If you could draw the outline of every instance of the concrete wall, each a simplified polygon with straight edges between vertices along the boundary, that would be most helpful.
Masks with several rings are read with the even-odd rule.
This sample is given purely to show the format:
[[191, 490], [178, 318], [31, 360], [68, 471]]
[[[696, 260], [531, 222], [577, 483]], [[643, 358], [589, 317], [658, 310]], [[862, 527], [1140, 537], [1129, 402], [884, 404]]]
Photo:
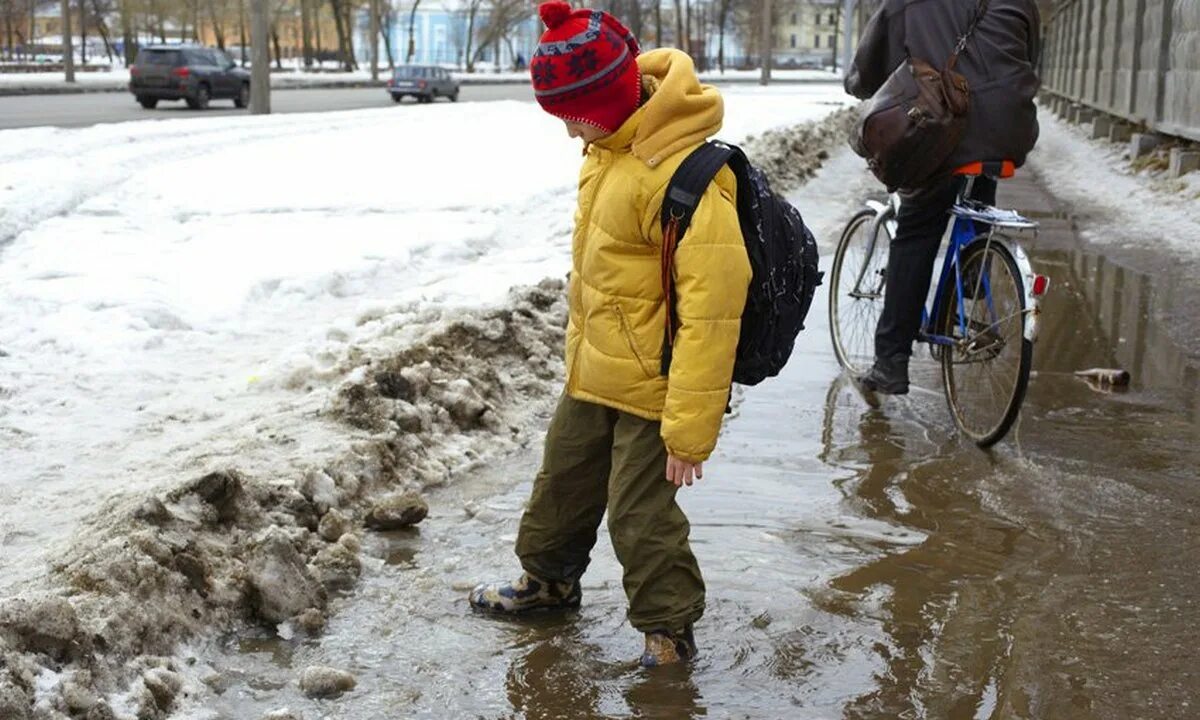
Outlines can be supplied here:
[[1043, 83], [1047, 91], [1161, 132], [1200, 141], [1200, 0], [1066, 0], [1057, 5], [1046, 30], [1042, 62]]

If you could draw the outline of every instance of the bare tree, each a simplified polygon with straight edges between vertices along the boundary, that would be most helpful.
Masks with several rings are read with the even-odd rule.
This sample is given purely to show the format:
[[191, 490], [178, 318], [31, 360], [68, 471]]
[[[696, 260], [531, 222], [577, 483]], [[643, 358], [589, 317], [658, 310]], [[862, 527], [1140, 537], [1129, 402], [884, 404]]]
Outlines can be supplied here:
[[377, 81], [379, 77], [379, 37], [380, 29], [379, 0], [369, 0], [368, 5], [368, 42], [370, 73], [372, 81]]
[[395, 70], [395, 56], [393, 51], [392, 42], [393, 30], [396, 24], [396, 11], [390, 2], [385, 2], [381, 20], [382, 22], [382, 36], [389, 70]]
[[207, 5], [214, 36], [218, 46], [223, 51], [226, 47], [226, 40], [224, 26], [224, 17], [227, 9], [223, 0], [208, 0]]
[[474, 41], [476, 21], [484, 0], [467, 0], [465, 9], [467, 20], [464, 57], [465, 68], [467, 73], [474, 73], [475, 54]]
[[269, 31], [274, 54], [275, 62], [277, 69], [282, 69], [282, 56], [278, 31], [278, 26], [276, 22], [272, 21], [269, 27]]
[[113, 62], [113, 51], [110, 39], [110, 32], [105, 18], [110, 16], [114, 9], [112, 5], [107, 3], [102, 0], [92, 0], [92, 7], [97, 30], [105, 47], [106, 56], [110, 64]]
[[86, 4], [86, 0], [78, 0], [78, 8], [80, 27], [79, 36], [80, 34], [80, 61], [82, 66], [86, 66], [87, 60], [87, 28], [88, 16]]
[[502, 42], [509, 47], [511, 55], [515, 58], [510, 36], [521, 24], [530, 18], [530, 5], [524, 0], [492, 0], [488, 17], [480, 28], [478, 40], [480, 48], [492, 45], [496, 46], [496, 58], [499, 63], [499, 47]]
[[723, 74], [725, 70], [725, 43], [726, 31], [733, 0], [718, 0], [717, 7], [718, 45], [718, 53], [717, 58], [719, 70]]
[[348, 72], [355, 70], [357, 66], [354, 58], [350, 9], [352, 4], [349, 0], [329, 0], [330, 5], [334, 16], [335, 26], [338, 36], [339, 55], [344, 69]]
[[415, 20], [418, 8], [421, 0], [414, 0], [409, 14], [408, 33], [408, 41], [406, 57], [406, 62], [410, 64], [413, 62], [415, 55]]
[[674, 0], [675, 16], [675, 47], [681, 49], [684, 47], [682, 43], [684, 36], [684, 13], [682, 0]]
[[74, 55], [72, 43], [71, 10], [69, 0], [62, 0], [61, 6], [62, 14], [62, 44], [65, 73], [65, 81], [68, 83], [75, 83], [75, 78]]
[[246, 66], [246, 50], [247, 46], [246, 23], [246, 0], [239, 0], [239, 11], [240, 55], [240, 63], [243, 68]]
[[655, 43], [656, 47], [662, 47], [663, 43], [662, 5], [661, 0], [655, 0], [654, 5], [655, 27]]
[[312, 29], [313, 22], [311, 5], [310, 0], [299, 0], [299, 5], [301, 16], [301, 38], [303, 63], [305, 69], [311, 69], [313, 62]]

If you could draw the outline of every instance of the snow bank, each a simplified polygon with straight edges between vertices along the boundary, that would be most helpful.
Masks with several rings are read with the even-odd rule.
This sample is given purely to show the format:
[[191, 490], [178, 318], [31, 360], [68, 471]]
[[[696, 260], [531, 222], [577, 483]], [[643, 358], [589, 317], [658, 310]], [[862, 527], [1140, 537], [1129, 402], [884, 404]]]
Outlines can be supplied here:
[[1091, 219], [1080, 234], [1098, 244], [1118, 242], [1147, 247], [1169, 247], [1192, 258], [1200, 258], [1200, 172], [1179, 179], [1171, 179], [1165, 176], [1165, 158], [1151, 158], [1135, 167], [1129, 164], [1128, 145], [1090, 139], [1086, 132], [1087, 126], [1068, 125], [1047, 112], [1040, 112], [1041, 136], [1028, 162], [1054, 194]]
[[[320, 627], [324, 588], [354, 583], [355, 542], [332, 543], [319, 526], [332, 509], [357, 523], [377, 492], [446, 481], [466, 465], [529, 438], [523, 427], [532, 399], [552, 394], [560, 371], [562, 291], [554, 281], [510, 298], [508, 287], [566, 271], [579, 146], [533, 105], [513, 102], [470, 106], [124, 124], [76, 130], [35, 129], [0, 132], [0, 374], [0, 446], [8, 462], [0, 482], [3, 595], [22, 590], [26, 598], [0, 604], [11, 630], [0, 641], [17, 659], [0, 678], [0, 717], [38, 694], [60, 710], [137, 679], [114, 709], [161, 717], [181, 690], [167, 655], [182, 636], [244, 620], [273, 620], [300, 607], [286, 632]], [[846, 101], [829, 86], [729, 89], [725, 138], [738, 139], [785, 123], [825, 117]], [[264, 604], [261, 577], [292, 577], [304, 592]], [[64, 670], [58, 680], [37, 679], [50, 664]], [[54, 558], [50, 582], [39, 581], [46, 558]], [[815, 157], [831, 137], [806, 148]]]

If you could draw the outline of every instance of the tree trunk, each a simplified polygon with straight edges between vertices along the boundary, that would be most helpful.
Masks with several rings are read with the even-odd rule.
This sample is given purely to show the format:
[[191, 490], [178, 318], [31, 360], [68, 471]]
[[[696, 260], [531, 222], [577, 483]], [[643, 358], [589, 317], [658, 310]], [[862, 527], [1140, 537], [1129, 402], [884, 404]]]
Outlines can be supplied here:
[[473, 51], [474, 27], [478, 6], [475, 0], [472, 0], [468, 10], [468, 23], [466, 31], [465, 66], [466, 72], [469, 74], [474, 72], [474, 56]]
[[315, 52], [318, 64], [323, 67], [323, 60], [319, 59], [323, 56], [323, 51], [321, 37], [321, 30], [320, 5], [319, 0], [308, 0], [310, 4], [310, 12], [312, 19]]
[[767, 85], [771, 81], [773, 40], [772, 5], [771, 0], [763, 0], [763, 4], [761, 35], [761, 45], [762, 63], [760, 84]]
[[344, 14], [343, 19], [343, 31], [345, 35], [346, 58], [348, 63], [347, 68], [348, 71], [358, 70], [359, 67], [354, 50], [353, 39], [353, 1], [344, 1], [342, 4]]
[[306, 69], [311, 69], [313, 60], [312, 35], [312, 24], [311, 9], [309, 0], [300, 0], [302, 45], [303, 64]]
[[641, 0], [630, 0], [628, 9], [629, 13], [628, 20], [629, 26], [635, 37], [640, 43], [644, 32], [643, 11], [641, 4]]
[[692, 54], [691, 49], [691, 0], [684, 0], [683, 9], [683, 49], [685, 53]]
[[132, 11], [129, 8], [130, 0], [120, 0], [120, 8], [121, 24], [125, 63], [127, 67], [135, 63], [137, 50], [135, 37], [133, 27], [134, 27]]
[[335, 24], [335, 30], [337, 37], [339, 64], [348, 69], [349, 62], [345, 54], [346, 50], [344, 42], [344, 35], [342, 26], [344, 17], [341, 8], [340, 0], [329, 0]]
[[675, 14], [675, 30], [676, 34], [675, 39], [675, 47], [679, 49], [683, 49], [684, 22], [682, 0], [674, 0]]
[[842, 18], [842, 14], [839, 8], [835, 15], [835, 21], [833, 31], [833, 41], [831, 49], [831, 63], [835, 71], [838, 65], [838, 44]]
[[106, 56], [111, 66], [113, 58], [113, 51], [110, 40], [110, 33], [105, 19], [105, 15], [99, 5], [99, 0], [92, 0], [93, 4], [93, 10], [97, 25], [97, 30], [105, 47]]
[[246, 15], [245, 0], [239, 0], [239, 17], [240, 49], [240, 63], [243, 68], [246, 66], [246, 48], [247, 44], [246, 27]]
[[250, 112], [255, 115], [270, 113], [270, 57], [269, 48], [270, 34], [268, 0], [251, 0], [251, 32], [252, 52]]
[[368, 26], [369, 43], [368, 47], [369, 51], [370, 73], [372, 81], [378, 81], [379, 77], [379, 36], [380, 32], [379, 11], [379, 0], [370, 0], [368, 4], [369, 21]]
[[725, 67], [725, 54], [724, 45], [730, 0], [721, 0], [718, 10], [718, 63], [719, 71], [724, 75]]
[[79, 0], [78, 4], [80, 28], [80, 57], [81, 65], [86, 66], [87, 60], [87, 48], [86, 44], [87, 34], [87, 10], [85, 0]]
[[661, 0], [656, 0], [654, 5], [655, 23], [655, 43], [656, 47], [662, 47], [663, 41], [663, 34], [662, 15]]
[[408, 30], [408, 43], [406, 57], [406, 63], [411, 64], [415, 56], [415, 19], [418, 8], [420, 4], [420, 0], [414, 0], [412, 7], [410, 11]]
[[65, 82], [74, 84], [75, 80], [74, 54], [72, 44], [73, 39], [72, 35], [71, 10], [69, 0], [62, 0], [61, 6], [62, 18], [62, 45], [65, 74]]
[[395, 58], [392, 46], [392, 30], [395, 24], [395, 17], [393, 12], [390, 8], [383, 13], [383, 30], [382, 35], [389, 71], [394, 71], [395, 67]]
[[208, 5], [211, 23], [216, 41], [219, 48], [224, 52], [226, 44], [223, 26], [217, 11], [215, 0], [209, 0]]
[[270, 35], [274, 51], [274, 56], [276, 67], [277, 69], [282, 70], [282, 58], [279, 37], [276, 23], [272, 23], [270, 26]]

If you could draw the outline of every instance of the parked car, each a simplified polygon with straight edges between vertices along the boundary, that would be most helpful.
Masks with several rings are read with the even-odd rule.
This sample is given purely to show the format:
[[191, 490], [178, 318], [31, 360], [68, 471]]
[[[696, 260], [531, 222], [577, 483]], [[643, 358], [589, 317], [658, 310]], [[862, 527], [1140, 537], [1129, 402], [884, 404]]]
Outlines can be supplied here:
[[411, 96], [424, 103], [430, 102], [439, 97], [445, 97], [454, 103], [459, 99], [460, 85], [445, 68], [433, 66], [410, 65], [397, 67], [387, 86], [388, 91], [395, 102], [399, 103], [406, 96]]
[[210, 100], [219, 98], [232, 99], [237, 108], [248, 107], [250, 95], [250, 73], [237, 65], [223, 50], [195, 46], [175, 45], [152, 45], [140, 49], [134, 65], [130, 67], [130, 91], [144, 108], [153, 109], [160, 100], [184, 100], [191, 109], [203, 109], [208, 107]]

